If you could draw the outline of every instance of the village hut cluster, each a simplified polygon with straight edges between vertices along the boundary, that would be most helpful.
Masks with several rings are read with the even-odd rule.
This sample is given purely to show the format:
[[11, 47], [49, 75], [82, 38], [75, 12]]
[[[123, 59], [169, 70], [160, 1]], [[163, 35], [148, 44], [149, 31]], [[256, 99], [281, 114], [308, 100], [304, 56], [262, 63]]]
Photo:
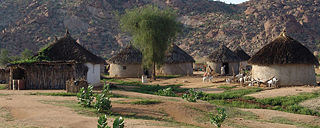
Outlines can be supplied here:
[[[100, 82], [101, 73], [103, 73], [105, 64], [108, 63], [109, 77], [122, 78], [139, 78], [147, 74], [151, 74], [152, 71], [143, 68], [143, 56], [140, 50], [129, 44], [118, 53], [106, 61], [92, 53], [83, 47], [73, 39], [68, 31], [63, 38], [57, 39], [47, 47], [38, 52], [39, 53], [32, 57], [32, 61], [14, 63], [8, 65], [6, 69], [0, 69], [0, 83], [9, 83], [9, 89], [66, 89], [66, 83], [74, 85], [73, 81], [85, 81], [89, 84], [95, 84]], [[224, 45], [221, 45], [206, 58], [206, 71], [204, 78], [211, 78], [215, 75], [226, 76], [231, 76], [240, 78], [240, 82], [246, 81], [251, 85], [255, 83], [261, 84], [262, 83], [275, 83], [279, 86], [317, 85], [314, 67], [319, 65], [318, 59], [307, 48], [297, 41], [290, 37], [283, 31], [277, 38], [262, 48], [251, 57], [239, 46], [233, 51]], [[156, 70], [157, 75], [192, 75], [195, 61], [190, 55], [173, 43], [166, 52], [166, 56], [163, 65], [158, 67]], [[248, 74], [244, 74], [249, 70], [252, 70]]]
[[[111, 77], [117, 77], [121, 78], [126, 77], [136, 77], [134, 78], [140, 77], [150, 71], [143, 69], [142, 62], [142, 53], [138, 49], [133, 47], [132, 45], [128, 45], [127, 47], [123, 49], [117, 54], [111, 58], [107, 61], [110, 65], [110, 67], [109, 72]], [[157, 75], [192, 75], [193, 73], [193, 64], [195, 61], [192, 57], [176, 45], [174, 43], [167, 51], [164, 65], [157, 69], [157, 72], [156, 70]]]

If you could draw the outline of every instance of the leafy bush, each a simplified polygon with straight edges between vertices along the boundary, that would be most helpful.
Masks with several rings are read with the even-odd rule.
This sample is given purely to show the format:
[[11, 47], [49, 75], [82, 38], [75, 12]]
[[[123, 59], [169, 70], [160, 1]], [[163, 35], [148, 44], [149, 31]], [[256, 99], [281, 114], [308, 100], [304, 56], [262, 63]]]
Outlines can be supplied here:
[[196, 91], [193, 89], [189, 89], [187, 93], [183, 95], [182, 99], [185, 99], [190, 102], [196, 102], [196, 100], [205, 95], [204, 94], [202, 91]]
[[99, 117], [98, 122], [97, 128], [112, 128], [108, 126], [107, 125], [107, 116], [105, 115], [103, 115]]
[[109, 97], [104, 94], [99, 94], [98, 96], [97, 94], [95, 105], [94, 105], [98, 112], [109, 111], [111, 108], [112, 107], [111, 102]]
[[94, 87], [90, 85], [90, 87], [89, 85], [87, 89], [86, 89], [83, 87], [81, 88], [77, 96], [79, 101], [78, 103], [85, 107], [90, 107], [93, 100], [94, 99], [92, 90], [93, 88]]
[[158, 95], [163, 96], [172, 96], [173, 97], [177, 95], [174, 93], [172, 88], [170, 87], [165, 89], [159, 90], [157, 90], [159, 91], [155, 93]]
[[225, 109], [223, 108], [217, 108], [218, 113], [217, 115], [213, 115], [213, 113], [210, 113], [210, 118], [209, 116], [211, 124], [213, 124], [217, 126], [219, 128], [220, 128], [222, 124], [226, 118], [227, 116], [225, 112]]
[[[98, 122], [97, 128], [110, 128], [112, 127], [108, 126], [107, 120], [107, 116], [105, 115], [103, 115], [99, 117]], [[124, 119], [122, 117], [118, 117], [114, 120], [113, 124], [113, 128], [124, 128]]]
[[113, 128], [124, 128], [124, 119], [121, 117], [119, 117], [115, 119], [113, 123]]

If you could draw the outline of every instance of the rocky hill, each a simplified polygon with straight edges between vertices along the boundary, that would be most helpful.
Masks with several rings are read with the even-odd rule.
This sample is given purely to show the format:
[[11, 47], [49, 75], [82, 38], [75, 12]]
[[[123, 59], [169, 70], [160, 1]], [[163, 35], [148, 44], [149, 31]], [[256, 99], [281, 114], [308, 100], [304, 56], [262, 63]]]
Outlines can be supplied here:
[[253, 0], [237, 5], [227, 4], [220, 2], [204, 0], [47, 0], [43, 1], [35, 0], [0, 0], [0, 47], [8, 49], [13, 55], [18, 54], [26, 48], [36, 51], [41, 47], [53, 41], [55, 36], [59, 37], [63, 35], [67, 27], [74, 38], [78, 39], [82, 45], [94, 53], [107, 58], [113, 55], [130, 40], [129, 36], [119, 30], [116, 13], [123, 13], [125, 9], [131, 8], [148, 4], [154, 4], [163, 7], [171, 7], [178, 11], [179, 15], [179, 19], [184, 25], [183, 33], [180, 34], [176, 42], [179, 46], [197, 58], [205, 56], [209, 54], [222, 43], [233, 49], [238, 45], [242, 46], [251, 55], [264, 45], [279, 35], [283, 28], [287, 28], [287, 33], [301, 42], [311, 50], [316, 50], [320, 40], [320, 22], [319, 18], [320, 10], [320, 0]]

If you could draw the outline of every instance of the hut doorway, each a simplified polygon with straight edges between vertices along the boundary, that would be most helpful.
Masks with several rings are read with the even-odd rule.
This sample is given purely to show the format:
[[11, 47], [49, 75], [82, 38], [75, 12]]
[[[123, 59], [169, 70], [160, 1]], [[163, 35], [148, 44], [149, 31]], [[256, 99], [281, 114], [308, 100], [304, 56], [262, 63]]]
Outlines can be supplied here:
[[22, 68], [18, 68], [13, 70], [13, 74], [12, 78], [15, 79], [21, 79], [19, 80], [25, 79], [25, 70], [21, 69]]
[[227, 63], [223, 63], [222, 66], [225, 67], [225, 74], [229, 74], [229, 64]]

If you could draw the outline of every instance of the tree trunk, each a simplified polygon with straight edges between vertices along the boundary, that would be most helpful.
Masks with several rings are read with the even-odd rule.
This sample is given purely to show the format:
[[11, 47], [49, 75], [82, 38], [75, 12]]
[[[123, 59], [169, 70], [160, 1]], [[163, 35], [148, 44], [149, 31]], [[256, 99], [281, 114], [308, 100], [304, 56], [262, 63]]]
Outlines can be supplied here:
[[153, 80], [156, 80], [156, 69], [155, 62], [153, 62], [153, 75], [152, 73]]

